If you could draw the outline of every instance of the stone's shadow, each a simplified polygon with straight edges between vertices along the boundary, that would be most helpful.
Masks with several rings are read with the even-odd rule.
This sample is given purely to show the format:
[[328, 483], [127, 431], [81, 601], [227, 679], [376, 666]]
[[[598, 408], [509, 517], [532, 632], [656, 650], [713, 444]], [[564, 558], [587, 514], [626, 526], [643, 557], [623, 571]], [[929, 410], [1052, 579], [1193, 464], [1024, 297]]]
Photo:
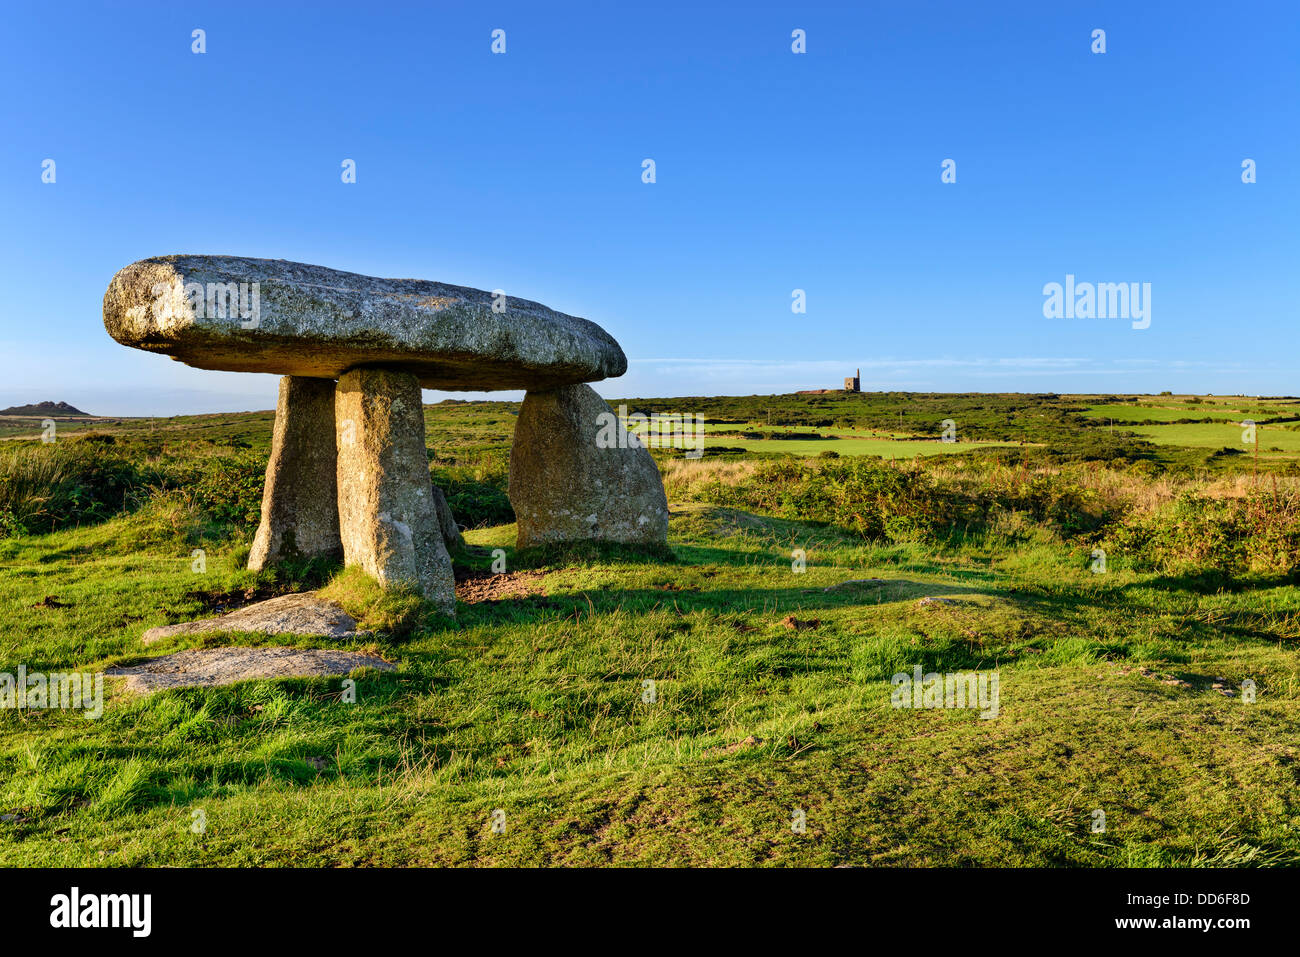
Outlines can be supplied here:
[[1300, 572], [1262, 576], [1237, 577], [1228, 572], [1208, 569], [1202, 571], [1162, 576], [1141, 582], [1130, 583], [1122, 586], [1125, 592], [1147, 589], [1190, 592], [1198, 594], [1214, 594], [1220, 592], [1235, 593], [1259, 589], [1269, 589], [1300, 584]]
[[197, 601], [201, 606], [205, 617], [222, 615], [259, 602], [286, 595], [297, 590], [288, 585], [270, 584], [258, 584], [249, 587], [220, 590], [196, 590], [185, 593], [184, 598], [188, 600]]
[[749, 567], [769, 565], [775, 568], [784, 566], [789, 571], [792, 560], [788, 557], [780, 557], [767, 553], [737, 551], [718, 546], [686, 545], [674, 545], [673, 549], [677, 561], [689, 566], [706, 565], [723, 565], [735, 567]]
[[285, 582], [294, 590], [312, 589], [322, 587], [344, 568], [342, 557], [317, 556], [308, 558], [290, 558], [277, 563], [276, 568], [277, 581]]
[[810, 612], [868, 605], [905, 603], [923, 598], [949, 598], [966, 595], [1001, 596], [999, 589], [982, 589], [958, 585], [920, 582], [904, 579], [892, 579], [879, 586], [849, 586], [830, 589], [790, 587], [761, 590], [728, 588], [718, 589], [666, 581], [656, 586], [619, 590], [613, 582], [603, 582], [589, 590], [561, 594], [514, 596], [488, 602], [463, 602], [462, 624], [481, 624], [495, 619], [516, 622], [537, 620], [551, 613], [580, 616], [630, 607], [651, 611], [657, 608], [674, 608], [681, 615], [704, 611], [719, 614], [770, 614], [778, 612]]
[[512, 567], [531, 569], [556, 569], [584, 565], [648, 565], [677, 564], [678, 558], [674, 549], [667, 545], [641, 544], [631, 545], [590, 540], [582, 541], [537, 545], [515, 550], [509, 557]]
[[[830, 623], [820, 617], [827, 612], [886, 606], [915, 609], [922, 598], [934, 601], [917, 612], [932, 621], [942, 633], [927, 629], [933, 640], [904, 648], [908, 670], [919, 664], [924, 671], [981, 670], [1008, 656], [965, 630], [963, 619], [976, 607], [968, 598], [1003, 597], [998, 591], [893, 578], [881, 586], [858, 586], [832, 589], [776, 588], [765, 590], [680, 586], [674, 583], [620, 590], [606, 582], [587, 590], [556, 595], [510, 598], [488, 603], [461, 604], [458, 628], [486, 628], [489, 635], [498, 633], [503, 624], [572, 623], [579, 628], [590, 618], [626, 610], [640, 622], [648, 639], [676, 640], [701, 627], [713, 633], [735, 630], [737, 643], [728, 667], [737, 679], [788, 678], [813, 672], [844, 674], [846, 668], [886, 682], [899, 668], [888, 635], [882, 649], [868, 650], [866, 659], [845, 658], [844, 642], [873, 636], [875, 628], [852, 614]], [[612, 661], [603, 681], [633, 680], [645, 677], [641, 669]]]

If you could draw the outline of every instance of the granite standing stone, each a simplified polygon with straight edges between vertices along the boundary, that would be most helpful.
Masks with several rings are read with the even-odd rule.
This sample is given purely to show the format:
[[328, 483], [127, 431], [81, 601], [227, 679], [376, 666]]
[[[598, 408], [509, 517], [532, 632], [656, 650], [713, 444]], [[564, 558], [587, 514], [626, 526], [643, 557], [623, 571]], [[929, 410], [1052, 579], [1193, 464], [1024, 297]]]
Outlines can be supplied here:
[[248, 568], [257, 570], [289, 558], [342, 557], [337, 505], [335, 432], [334, 427], [335, 386], [333, 380], [288, 376], [281, 378], [271, 450], [266, 473], [260, 521], [248, 560]]
[[343, 374], [336, 387], [335, 422], [337, 441], [338, 510], [345, 565], [358, 565], [385, 586], [402, 583], [413, 585], [444, 614], [455, 615], [454, 577], [432, 494], [419, 381], [410, 373], [378, 368], [360, 368]]
[[632, 544], [665, 545], [669, 515], [660, 474], [648, 450], [629, 432], [623, 442], [598, 442], [598, 438], [623, 430], [610, 406], [590, 387], [581, 384], [527, 393], [519, 414], [510, 458], [509, 497], [516, 513], [518, 548], [553, 542], [599, 541]]
[[454, 548], [463, 547], [465, 543], [459, 527], [445, 495], [441, 489], [436, 486], [432, 486], [432, 492], [438, 519], [445, 545], [449, 551]]

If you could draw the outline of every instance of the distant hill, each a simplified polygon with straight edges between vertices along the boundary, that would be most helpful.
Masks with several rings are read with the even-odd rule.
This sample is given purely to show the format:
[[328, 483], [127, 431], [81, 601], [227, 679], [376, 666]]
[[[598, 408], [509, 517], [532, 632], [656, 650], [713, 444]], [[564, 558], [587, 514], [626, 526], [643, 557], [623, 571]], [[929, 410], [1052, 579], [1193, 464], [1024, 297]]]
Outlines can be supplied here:
[[0, 415], [19, 416], [77, 416], [90, 417], [90, 414], [79, 410], [65, 402], [61, 401], [57, 403], [47, 401], [38, 403], [12, 407], [0, 411]]

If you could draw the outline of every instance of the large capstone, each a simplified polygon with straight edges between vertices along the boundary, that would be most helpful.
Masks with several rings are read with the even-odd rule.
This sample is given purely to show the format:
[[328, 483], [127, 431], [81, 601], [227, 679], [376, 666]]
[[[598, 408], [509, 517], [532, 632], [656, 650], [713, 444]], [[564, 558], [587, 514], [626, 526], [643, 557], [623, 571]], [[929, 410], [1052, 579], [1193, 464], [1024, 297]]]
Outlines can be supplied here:
[[386, 587], [401, 584], [413, 585], [444, 614], [455, 615], [454, 577], [432, 494], [419, 381], [411, 373], [363, 367], [343, 374], [336, 387], [335, 418], [337, 449], [338, 510], [345, 565], [358, 565]]
[[552, 390], [528, 392], [520, 409], [510, 458], [509, 497], [516, 513], [519, 548], [554, 542], [600, 541], [621, 543], [663, 545], [667, 539], [668, 509], [660, 475], [651, 455], [632, 434], [626, 432], [607, 403], [587, 385], [571, 385]]
[[617, 342], [597, 324], [504, 294], [416, 279], [382, 279], [295, 262], [223, 256], [175, 255], [140, 260], [117, 272], [104, 296], [104, 324], [111, 336], [124, 345], [162, 354], [198, 368], [336, 379], [352, 367], [383, 365], [412, 373], [425, 388], [460, 390], [544, 389], [624, 374], [627, 360]]
[[270, 455], [267, 468], [260, 521], [247, 566], [255, 571], [287, 559], [342, 556], [337, 507], [335, 430], [334, 425], [335, 385], [333, 380], [286, 376], [281, 379]]

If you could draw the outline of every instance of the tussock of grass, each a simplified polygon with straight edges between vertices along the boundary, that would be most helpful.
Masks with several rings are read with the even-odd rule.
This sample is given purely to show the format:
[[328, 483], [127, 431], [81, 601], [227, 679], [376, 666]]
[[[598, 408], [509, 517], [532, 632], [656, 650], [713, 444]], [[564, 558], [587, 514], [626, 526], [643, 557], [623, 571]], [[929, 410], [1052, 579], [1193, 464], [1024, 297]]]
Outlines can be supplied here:
[[48, 443], [8, 443], [8, 447], [0, 448], [0, 536], [42, 532], [101, 520], [119, 511], [136, 495], [149, 476], [130, 459], [106, 450], [98, 443], [82, 439]]
[[406, 637], [418, 628], [431, 623], [440, 617], [413, 587], [382, 588], [377, 581], [357, 566], [350, 566], [343, 569], [318, 592], [321, 597], [335, 602], [357, 621], [359, 628], [383, 633], [397, 639]]

